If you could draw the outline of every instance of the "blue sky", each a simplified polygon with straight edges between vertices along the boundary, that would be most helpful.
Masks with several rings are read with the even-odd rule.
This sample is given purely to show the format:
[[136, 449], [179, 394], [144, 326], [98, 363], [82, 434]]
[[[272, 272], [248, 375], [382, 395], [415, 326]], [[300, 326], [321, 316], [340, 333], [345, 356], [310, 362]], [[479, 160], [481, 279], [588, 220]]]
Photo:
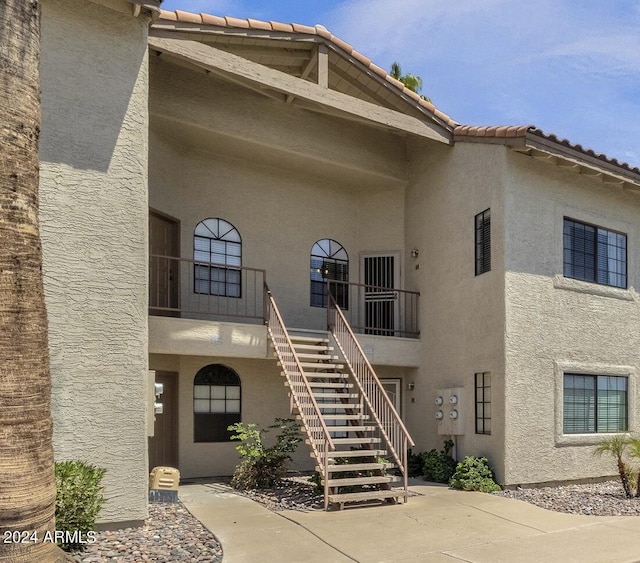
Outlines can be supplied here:
[[534, 124], [542, 130], [640, 167], [640, 1], [636, 0], [436, 0], [277, 0], [164, 0], [162, 8], [312, 25], [321, 24], [386, 69], [397, 60], [404, 71], [420, 76], [424, 84], [422, 93], [430, 97], [437, 107], [461, 123], [477, 125], [509, 125]]

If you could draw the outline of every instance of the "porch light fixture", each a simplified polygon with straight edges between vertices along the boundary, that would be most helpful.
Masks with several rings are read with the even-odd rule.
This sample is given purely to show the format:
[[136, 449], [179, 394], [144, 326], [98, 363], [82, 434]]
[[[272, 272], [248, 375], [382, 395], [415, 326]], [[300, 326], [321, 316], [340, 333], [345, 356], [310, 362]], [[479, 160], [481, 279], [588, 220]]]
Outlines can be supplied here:
[[419, 249], [417, 248], [413, 248], [410, 253], [412, 258], [417, 258], [419, 255]]

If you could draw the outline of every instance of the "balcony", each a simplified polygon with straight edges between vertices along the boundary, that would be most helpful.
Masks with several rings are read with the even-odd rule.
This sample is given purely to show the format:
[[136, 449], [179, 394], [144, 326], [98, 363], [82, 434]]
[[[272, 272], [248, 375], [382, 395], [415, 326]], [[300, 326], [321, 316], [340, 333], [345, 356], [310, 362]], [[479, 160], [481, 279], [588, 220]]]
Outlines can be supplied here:
[[[253, 268], [230, 268], [213, 263], [203, 262], [185, 258], [151, 255], [149, 275], [149, 315], [239, 323], [262, 324], [265, 318], [266, 271]], [[354, 332], [367, 335], [412, 338], [419, 338], [418, 309], [418, 293], [399, 289], [339, 281], [328, 281], [325, 296], [318, 301], [315, 294], [314, 305], [326, 306], [326, 295], [331, 292], [350, 324]], [[286, 303], [287, 296], [274, 293], [277, 302]], [[302, 329], [315, 327], [297, 326]]]

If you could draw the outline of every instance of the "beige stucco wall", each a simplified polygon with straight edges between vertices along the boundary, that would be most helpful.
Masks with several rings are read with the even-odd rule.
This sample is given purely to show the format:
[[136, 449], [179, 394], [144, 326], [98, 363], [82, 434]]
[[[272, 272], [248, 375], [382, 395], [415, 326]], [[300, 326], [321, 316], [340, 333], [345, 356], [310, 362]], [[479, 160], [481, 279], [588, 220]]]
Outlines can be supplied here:
[[[593, 445], [602, 435], [562, 435], [562, 381], [565, 370], [596, 374], [629, 375], [630, 431], [640, 432], [638, 370], [640, 366], [640, 312], [637, 288], [640, 284], [640, 262], [637, 250], [640, 237], [640, 197], [580, 175], [507, 151], [509, 170], [506, 197], [506, 355], [506, 479], [508, 484], [528, 483], [589, 478], [615, 474], [613, 459], [593, 457]], [[628, 234], [628, 290], [623, 290], [563, 278], [563, 220], [564, 216]]]
[[[146, 422], [147, 334], [147, 97], [148, 74], [146, 41], [147, 21], [123, 12], [77, 0], [47, 0], [43, 2], [41, 71], [42, 81], [41, 190], [41, 218], [46, 299], [49, 316], [55, 459], [81, 459], [108, 469], [104, 481], [108, 501], [98, 519], [102, 522], [140, 521], [146, 517], [148, 488]], [[112, 3], [118, 10], [127, 6], [124, 2]]]
[[181, 253], [186, 257], [193, 256], [193, 231], [198, 222], [208, 217], [218, 217], [228, 220], [239, 230], [243, 241], [243, 266], [266, 269], [268, 282], [288, 326], [323, 329], [326, 324], [326, 310], [309, 306], [309, 253], [318, 239], [331, 238], [341, 243], [350, 255], [350, 280], [359, 281], [360, 253], [402, 251], [404, 243], [404, 188], [406, 169], [404, 141], [399, 136], [307, 111], [260, 96], [248, 90], [218, 82], [211, 77], [155, 60], [152, 65], [150, 179], [150, 207], [181, 220]]
[[[487, 455], [500, 480], [504, 474], [503, 455], [503, 437], [504, 347], [503, 343], [504, 303], [503, 249], [504, 235], [503, 176], [506, 164], [504, 153], [496, 148], [475, 144], [458, 144], [452, 148], [417, 142], [411, 146], [410, 188], [407, 193], [406, 249], [419, 249], [418, 259], [408, 258], [408, 288], [420, 290], [421, 350], [414, 391], [409, 391], [405, 414], [419, 451], [442, 447], [445, 436], [438, 435], [435, 401], [437, 389], [460, 387], [464, 389], [459, 409], [463, 434], [456, 438], [457, 455]], [[491, 209], [492, 268], [490, 272], [475, 277], [474, 260], [474, 216], [487, 208]], [[475, 435], [474, 376], [475, 372], [490, 372], [492, 379], [492, 435]]]

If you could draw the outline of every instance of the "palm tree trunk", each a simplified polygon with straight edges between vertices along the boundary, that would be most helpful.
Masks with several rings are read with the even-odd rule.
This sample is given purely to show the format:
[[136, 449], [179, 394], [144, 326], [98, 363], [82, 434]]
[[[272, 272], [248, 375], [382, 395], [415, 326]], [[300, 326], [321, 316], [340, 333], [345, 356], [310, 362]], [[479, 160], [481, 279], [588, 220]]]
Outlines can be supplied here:
[[38, 0], [1, 0], [0, 5], [0, 477], [0, 561], [23, 562], [47, 562], [60, 560], [60, 552], [54, 543], [44, 543], [45, 532], [54, 530], [55, 491], [50, 404], [50, 380], [47, 335], [47, 321], [43, 295], [42, 260], [38, 223], [38, 194], [39, 174], [38, 141], [40, 129], [40, 94], [39, 71], [40, 36], [39, 4]]

